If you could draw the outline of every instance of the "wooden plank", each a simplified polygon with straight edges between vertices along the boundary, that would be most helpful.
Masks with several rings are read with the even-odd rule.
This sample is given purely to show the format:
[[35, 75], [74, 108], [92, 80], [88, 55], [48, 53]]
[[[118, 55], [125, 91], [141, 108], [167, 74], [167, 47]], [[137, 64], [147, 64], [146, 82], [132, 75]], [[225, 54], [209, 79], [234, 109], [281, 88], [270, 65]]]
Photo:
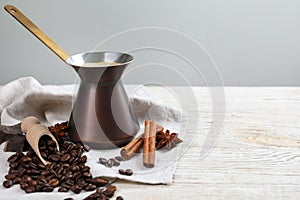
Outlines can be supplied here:
[[[118, 192], [126, 199], [177, 199], [285, 199], [300, 199], [300, 194], [300, 116], [300, 88], [284, 87], [225, 87], [226, 101], [226, 110], [224, 127], [217, 144], [211, 153], [202, 160], [199, 156], [200, 150], [206, 135], [211, 125], [212, 106], [210, 96], [206, 88], [194, 88], [199, 106], [200, 125], [197, 136], [188, 150], [179, 161], [174, 177], [174, 184], [167, 186], [163, 185], [149, 185], [118, 181]], [[166, 95], [163, 89], [152, 87], [152, 92], [169, 104], [174, 104], [174, 98]]]

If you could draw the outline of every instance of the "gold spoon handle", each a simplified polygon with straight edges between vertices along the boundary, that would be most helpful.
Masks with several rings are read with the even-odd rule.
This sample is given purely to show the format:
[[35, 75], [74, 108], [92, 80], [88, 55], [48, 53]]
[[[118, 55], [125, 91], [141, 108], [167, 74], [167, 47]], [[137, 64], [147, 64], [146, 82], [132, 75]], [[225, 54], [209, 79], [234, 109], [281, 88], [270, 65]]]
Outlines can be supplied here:
[[65, 62], [65, 61], [69, 56], [66, 52], [53, 41], [42, 31], [29, 19], [19, 10], [15, 7], [11, 5], [5, 5], [4, 7], [7, 12], [12, 16], [19, 22], [34, 35], [42, 42], [52, 51], [58, 56]]

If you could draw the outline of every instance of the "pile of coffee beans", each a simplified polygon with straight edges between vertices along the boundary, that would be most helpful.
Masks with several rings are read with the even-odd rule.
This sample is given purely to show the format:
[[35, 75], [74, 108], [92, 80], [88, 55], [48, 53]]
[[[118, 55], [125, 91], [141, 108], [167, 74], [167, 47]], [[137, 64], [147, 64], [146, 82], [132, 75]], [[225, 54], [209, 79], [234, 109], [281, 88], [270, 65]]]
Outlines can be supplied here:
[[[43, 136], [40, 140], [39, 147], [42, 157], [46, 160], [51, 162], [51, 164], [44, 165], [37, 156], [31, 147], [26, 154], [18, 152], [9, 157], [8, 160], [10, 169], [5, 177], [7, 179], [3, 183], [4, 188], [8, 188], [15, 184], [19, 184], [21, 189], [27, 193], [40, 192], [52, 192], [57, 186], [59, 192], [66, 192], [70, 190], [78, 195], [82, 190], [91, 191], [95, 190], [99, 187], [108, 186], [109, 181], [100, 177], [93, 177], [90, 171], [90, 167], [85, 165], [87, 158], [83, 153], [83, 147], [79, 144], [75, 144], [68, 142], [64, 142], [60, 144], [60, 151], [57, 151], [55, 142], [48, 136]], [[108, 199], [113, 196], [116, 189], [116, 186], [110, 186], [103, 190], [96, 192], [95, 196], [102, 196], [98, 199]], [[88, 199], [95, 199], [93, 198], [87, 198]]]

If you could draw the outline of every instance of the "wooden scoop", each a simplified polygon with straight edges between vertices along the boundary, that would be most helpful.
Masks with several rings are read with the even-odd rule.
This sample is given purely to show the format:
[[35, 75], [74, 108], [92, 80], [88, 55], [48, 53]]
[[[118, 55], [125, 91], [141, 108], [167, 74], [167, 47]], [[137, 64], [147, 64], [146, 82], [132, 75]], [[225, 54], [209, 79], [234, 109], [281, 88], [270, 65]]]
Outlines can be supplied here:
[[22, 132], [26, 133], [26, 139], [32, 148], [43, 163], [45, 165], [50, 164], [50, 162], [43, 159], [43, 158], [40, 153], [38, 143], [39, 145], [39, 141], [42, 136], [46, 135], [52, 138], [53, 141], [55, 141], [57, 149], [59, 152], [59, 147], [58, 143], [55, 138], [48, 129], [48, 128], [40, 124], [40, 121], [35, 117], [31, 116], [24, 119], [21, 124], [21, 128]]

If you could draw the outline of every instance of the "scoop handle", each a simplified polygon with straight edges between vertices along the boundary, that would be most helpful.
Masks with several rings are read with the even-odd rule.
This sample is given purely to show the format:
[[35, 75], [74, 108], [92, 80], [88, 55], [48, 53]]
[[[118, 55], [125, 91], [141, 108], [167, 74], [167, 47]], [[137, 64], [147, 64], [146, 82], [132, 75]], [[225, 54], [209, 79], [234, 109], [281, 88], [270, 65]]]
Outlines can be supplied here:
[[53, 52], [61, 59], [65, 62], [65, 61], [69, 56], [66, 52], [53, 41], [42, 31], [29, 19], [18, 9], [15, 7], [11, 5], [5, 5], [4, 7], [7, 12], [12, 16], [28, 30], [42, 42]]

